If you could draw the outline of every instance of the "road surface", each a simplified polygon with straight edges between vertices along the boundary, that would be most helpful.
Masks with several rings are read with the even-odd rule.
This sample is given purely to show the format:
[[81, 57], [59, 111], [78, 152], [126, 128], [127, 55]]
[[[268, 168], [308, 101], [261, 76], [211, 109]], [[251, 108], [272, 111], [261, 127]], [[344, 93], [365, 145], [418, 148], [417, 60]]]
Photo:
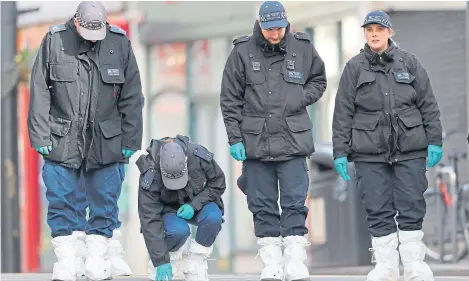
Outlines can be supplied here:
[[[51, 274], [1, 274], [1, 281], [46, 281], [51, 280]], [[326, 275], [316, 275], [311, 277], [311, 281], [365, 281], [365, 276]], [[230, 281], [234, 280], [241, 281], [259, 281], [259, 276], [251, 275], [214, 275], [210, 277], [210, 281]], [[469, 276], [463, 276], [459, 277], [453, 276], [449, 277], [441, 276], [436, 276], [436, 281], [469, 281]], [[143, 281], [150, 280], [143, 276], [134, 276], [130, 277], [117, 277], [112, 280], [119, 281]], [[85, 281], [85, 278], [78, 278], [77, 281]], [[181, 279], [176, 279], [172, 281], [180, 280]], [[402, 276], [400, 280], [403, 280]]]

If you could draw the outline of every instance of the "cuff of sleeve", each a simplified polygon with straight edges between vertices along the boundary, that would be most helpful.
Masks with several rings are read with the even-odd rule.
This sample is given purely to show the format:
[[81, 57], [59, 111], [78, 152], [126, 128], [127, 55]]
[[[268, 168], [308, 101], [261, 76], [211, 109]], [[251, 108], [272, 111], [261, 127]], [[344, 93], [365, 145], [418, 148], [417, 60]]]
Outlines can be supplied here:
[[442, 141], [440, 140], [429, 140], [428, 145], [433, 145], [442, 147], [443, 145]]
[[202, 208], [203, 207], [201, 203], [196, 200], [194, 200], [190, 203], [188, 204], [196, 211], [200, 211]]
[[141, 149], [140, 145], [133, 139], [126, 136], [123, 136], [122, 139], [122, 147], [125, 148], [136, 151]]
[[152, 259], [153, 266], [156, 267], [160, 266], [161, 265], [170, 263], [170, 260], [169, 253], [165, 253], [164, 258], [163, 260], [158, 260]]
[[243, 139], [241, 138], [233, 138], [229, 140], [229, 145], [231, 146], [235, 144], [243, 141]]

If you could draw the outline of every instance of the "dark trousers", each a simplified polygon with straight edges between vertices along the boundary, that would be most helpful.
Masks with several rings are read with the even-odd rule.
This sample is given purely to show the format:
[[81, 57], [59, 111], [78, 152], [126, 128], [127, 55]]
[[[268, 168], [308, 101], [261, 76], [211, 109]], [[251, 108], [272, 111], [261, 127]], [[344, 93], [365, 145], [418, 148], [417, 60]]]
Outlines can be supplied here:
[[355, 162], [357, 185], [361, 194], [361, 198], [367, 213], [368, 228], [371, 235], [377, 237], [388, 235], [397, 231], [397, 227], [394, 218], [398, 212], [396, 219], [399, 229], [404, 231], [421, 230], [423, 221], [426, 211], [426, 203], [423, 195], [428, 187], [426, 175], [426, 162], [425, 158], [420, 158], [391, 164], [385, 163]]
[[[241, 176], [238, 180], [238, 184], [240, 188], [247, 197], [248, 207], [253, 215], [255, 233], [256, 237], [303, 236], [309, 232], [305, 225], [308, 209], [305, 205], [306, 198], [309, 186], [309, 179], [306, 158], [302, 157], [286, 161], [276, 162], [267, 162], [256, 160], [245, 160], [243, 163], [243, 171]], [[281, 215], [278, 204], [279, 194], [280, 196], [280, 206], [282, 210]]]
[[[85, 230], [86, 234], [95, 234], [104, 236], [108, 238], [112, 237], [112, 232], [117, 226], [115, 218], [118, 213], [118, 209], [117, 202], [121, 191], [121, 187], [124, 176], [123, 164], [115, 164], [109, 166], [84, 172], [85, 194], [85, 198], [89, 208], [89, 218], [87, 222]], [[79, 188], [79, 182], [81, 169], [77, 169], [67, 168], [50, 161], [46, 161], [43, 167], [43, 177], [44, 183], [47, 189], [46, 193], [46, 197], [49, 203], [48, 207], [47, 222], [51, 230], [52, 237], [71, 235], [73, 231], [78, 229], [77, 191]]]
[[[88, 219], [87, 218], [87, 214], [88, 204], [86, 194], [85, 177], [83, 173], [83, 168], [80, 173], [79, 184], [76, 193], [76, 207], [78, 224], [74, 230], [81, 231], [85, 231]], [[111, 217], [116, 227], [114, 228], [120, 228], [121, 222], [118, 217], [118, 208], [116, 208]], [[124, 164], [120, 164], [120, 169], [122, 172], [122, 182], [125, 176]], [[87, 184], [92, 184], [89, 180]]]
[[[197, 226], [197, 231], [195, 241], [202, 246], [209, 247], [213, 244], [217, 236], [221, 230], [222, 220], [222, 214], [220, 209], [216, 203], [211, 202], [202, 207], [200, 211], [196, 213], [193, 219], [188, 222]], [[165, 240], [167, 247], [170, 252], [175, 252], [182, 246], [190, 235], [190, 229], [188, 223], [185, 219], [179, 217], [174, 213], [168, 213], [163, 216], [163, 220], [165, 235]]]

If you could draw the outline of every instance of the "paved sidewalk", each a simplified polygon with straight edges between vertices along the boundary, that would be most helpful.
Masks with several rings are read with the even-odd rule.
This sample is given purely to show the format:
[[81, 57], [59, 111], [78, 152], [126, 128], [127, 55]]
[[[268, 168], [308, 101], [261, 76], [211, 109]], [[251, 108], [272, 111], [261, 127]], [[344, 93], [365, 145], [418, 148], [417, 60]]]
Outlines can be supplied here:
[[[1, 281], [46, 281], [51, 280], [51, 274], [1, 274]], [[260, 277], [256, 275], [213, 275], [210, 277], [210, 281], [258, 281]], [[310, 281], [364, 281], [366, 276], [343, 276], [331, 275], [329, 276], [312, 276]], [[144, 281], [149, 279], [144, 276], [134, 276], [130, 277], [119, 277], [112, 279], [118, 281]], [[469, 280], [468, 276], [464, 277], [438, 277], [438, 281], [465, 281]], [[78, 278], [77, 281], [85, 281], [85, 278]], [[180, 281], [178, 280], [172, 280], [175, 281]]]

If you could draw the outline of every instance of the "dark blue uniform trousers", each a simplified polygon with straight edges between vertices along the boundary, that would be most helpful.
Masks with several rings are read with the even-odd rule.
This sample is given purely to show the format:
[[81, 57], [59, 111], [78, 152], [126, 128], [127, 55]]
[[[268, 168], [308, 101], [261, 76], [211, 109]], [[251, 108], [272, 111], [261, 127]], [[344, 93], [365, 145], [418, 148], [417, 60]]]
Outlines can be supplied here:
[[175, 252], [182, 246], [190, 235], [190, 230], [188, 222], [197, 226], [197, 231], [195, 241], [202, 246], [209, 247], [213, 244], [217, 236], [221, 230], [222, 220], [222, 214], [220, 209], [216, 203], [211, 202], [203, 206], [201, 210], [195, 214], [194, 218], [188, 221], [177, 216], [176, 213], [168, 213], [163, 216], [163, 220], [165, 235], [166, 236], [165, 240], [167, 247], [170, 252]]
[[[361, 198], [367, 213], [368, 230], [372, 236], [379, 237], [388, 235], [397, 231], [396, 221], [400, 230], [408, 231], [421, 230], [426, 211], [426, 203], [424, 194], [428, 187], [426, 175], [426, 158], [420, 158], [418, 159], [408, 160], [394, 163], [391, 165], [387, 163], [354, 162], [357, 181], [357, 185], [361, 194]], [[396, 220], [394, 218], [398, 212]]]
[[[87, 171], [83, 171], [83, 178], [85, 190], [84, 196], [89, 208], [89, 218], [84, 229], [87, 234], [93, 234], [102, 235], [108, 238], [112, 237], [112, 231], [118, 227], [117, 219], [118, 213], [117, 201], [119, 197], [124, 176], [123, 164], [116, 163], [99, 169], [95, 169]], [[51, 230], [51, 237], [71, 235], [74, 230], [79, 230], [79, 217], [78, 212], [85, 210], [86, 215], [86, 207], [81, 209], [84, 205], [80, 207], [77, 203], [77, 194], [80, 184], [79, 184], [81, 169], [67, 168], [46, 160], [43, 169], [42, 177], [46, 186], [46, 197], [49, 203], [47, 218], [47, 222]]]
[[[243, 192], [247, 197], [248, 208], [252, 212], [254, 221], [254, 228], [256, 237], [302, 236], [308, 233], [305, 223], [308, 212], [308, 208], [305, 205], [306, 198], [309, 187], [309, 178], [307, 165], [305, 157], [299, 157], [288, 161], [270, 162], [255, 160], [245, 160], [243, 163], [243, 171], [241, 176], [238, 180], [238, 185]], [[281, 214], [278, 206], [279, 192], [280, 190], [280, 200]]]
[[[87, 212], [88, 204], [86, 196], [85, 178], [83, 174], [83, 170], [82, 168], [80, 175], [79, 181], [79, 185], [76, 194], [76, 205], [77, 217], [78, 223], [74, 230], [81, 231], [85, 231], [87, 223]], [[120, 228], [122, 222], [118, 218], [118, 208], [116, 208], [111, 217], [113, 219], [116, 226], [115, 228]], [[122, 177], [124, 180], [125, 173], [124, 164], [120, 163], [120, 168], [122, 172]], [[87, 183], [90, 184], [90, 182]]]

